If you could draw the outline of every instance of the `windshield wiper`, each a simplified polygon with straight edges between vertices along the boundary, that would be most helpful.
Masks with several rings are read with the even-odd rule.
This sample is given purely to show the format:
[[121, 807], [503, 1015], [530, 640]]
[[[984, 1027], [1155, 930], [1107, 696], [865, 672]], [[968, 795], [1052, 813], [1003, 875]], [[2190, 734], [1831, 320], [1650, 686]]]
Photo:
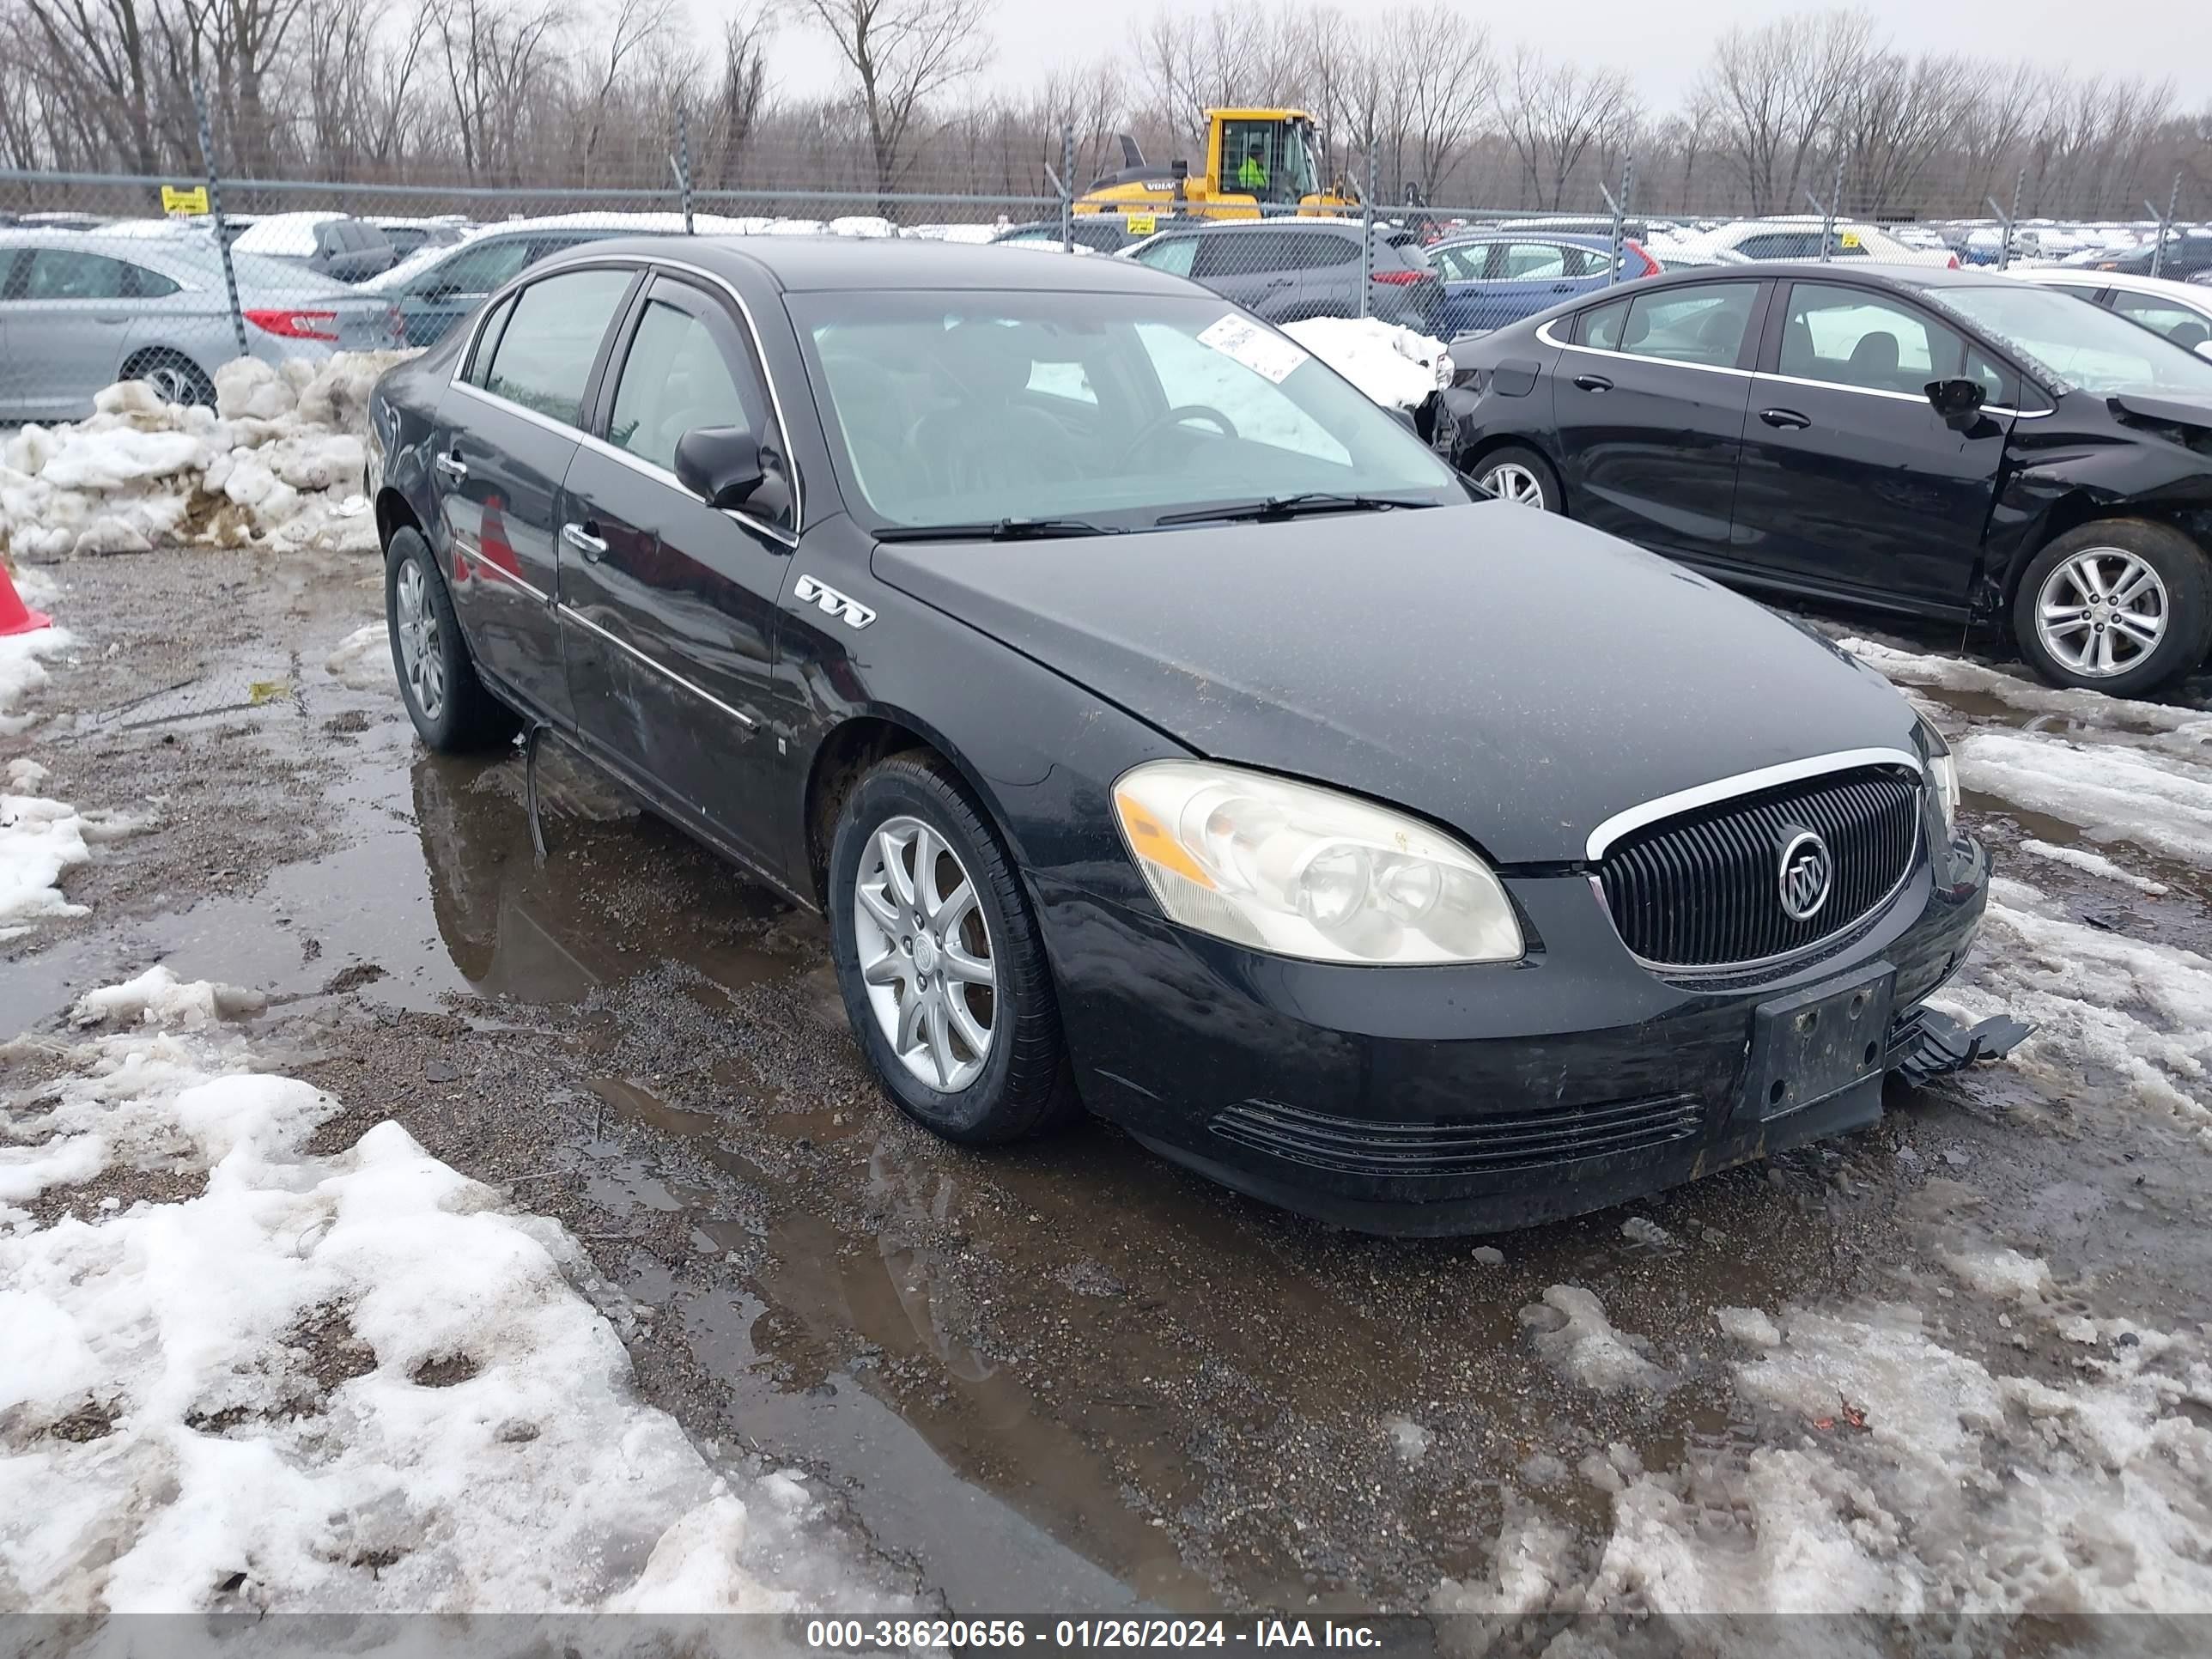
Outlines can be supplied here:
[[1208, 521], [1261, 520], [1291, 518], [1309, 514], [1429, 507], [1437, 503], [1422, 499], [1314, 491], [1267, 497], [1261, 501], [1173, 513], [1158, 517], [1154, 523], [1162, 527]]
[[888, 526], [875, 532], [878, 542], [1043, 539], [1126, 533], [1121, 528], [1071, 518], [1008, 518], [995, 520], [940, 525]]

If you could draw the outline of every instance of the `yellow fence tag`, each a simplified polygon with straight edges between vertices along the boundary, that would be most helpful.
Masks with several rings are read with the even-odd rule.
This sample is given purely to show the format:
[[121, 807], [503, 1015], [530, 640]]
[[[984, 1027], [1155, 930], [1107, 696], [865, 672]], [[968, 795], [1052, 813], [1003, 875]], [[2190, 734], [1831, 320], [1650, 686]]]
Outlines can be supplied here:
[[164, 185], [161, 189], [162, 208], [164, 214], [183, 214], [204, 215], [210, 211], [209, 192], [204, 185], [185, 188]]

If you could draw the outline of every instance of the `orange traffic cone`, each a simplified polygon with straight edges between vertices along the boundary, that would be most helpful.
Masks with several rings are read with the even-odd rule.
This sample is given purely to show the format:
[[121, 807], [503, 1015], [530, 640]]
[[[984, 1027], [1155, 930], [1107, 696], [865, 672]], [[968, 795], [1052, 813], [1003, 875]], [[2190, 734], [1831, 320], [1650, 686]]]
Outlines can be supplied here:
[[19, 635], [49, 627], [52, 620], [46, 614], [30, 610], [18, 594], [6, 565], [0, 562], [0, 636]]

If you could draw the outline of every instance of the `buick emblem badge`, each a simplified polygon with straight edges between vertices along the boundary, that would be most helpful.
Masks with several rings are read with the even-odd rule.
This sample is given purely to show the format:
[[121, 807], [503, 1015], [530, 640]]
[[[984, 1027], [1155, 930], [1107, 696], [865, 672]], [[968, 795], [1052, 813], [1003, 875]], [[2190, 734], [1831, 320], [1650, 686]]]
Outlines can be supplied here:
[[1797, 833], [1788, 841], [1782, 852], [1778, 869], [1778, 892], [1783, 910], [1791, 920], [1801, 923], [1813, 921], [1827, 902], [1832, 885], [1832, 859], [1826, 842], [1817, 834], [1808, 830]]

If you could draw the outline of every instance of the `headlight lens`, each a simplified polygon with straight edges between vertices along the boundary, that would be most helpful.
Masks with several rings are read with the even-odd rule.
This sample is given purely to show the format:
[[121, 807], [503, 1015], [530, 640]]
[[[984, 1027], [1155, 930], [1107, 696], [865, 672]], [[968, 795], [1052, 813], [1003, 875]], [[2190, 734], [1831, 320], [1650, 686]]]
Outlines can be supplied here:
[[1931, 723], [1923, 717], [1921, 722], [1930, 786], [1937, 800], [1941, 826], [1947, 839], [1955, 838], [1957, 813], [1960, 800], [1955, 760], [1945, 739]]
[[1514, 960], [1523, 955], [1523, 940], [1510, 902], [1493, 872], [1472, 852], [1419, 820], [1325, 788], [1209, 763], [1163, 761], [1135, 767], [1115, 785], [1115, 810], [1127, 846], [1166, 916], [1185, 927], [1258, 950], [1322, 962], [1407, 965]]

